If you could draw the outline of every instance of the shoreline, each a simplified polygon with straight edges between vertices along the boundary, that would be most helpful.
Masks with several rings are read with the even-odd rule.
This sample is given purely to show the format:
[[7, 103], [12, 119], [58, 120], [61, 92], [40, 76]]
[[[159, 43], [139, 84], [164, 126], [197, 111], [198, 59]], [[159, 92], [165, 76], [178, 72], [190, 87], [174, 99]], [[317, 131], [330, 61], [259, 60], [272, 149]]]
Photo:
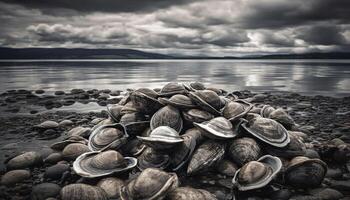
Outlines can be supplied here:
[[[44, 155], [52, 153], [49, 145], [66, 137], [68, 131], [77, 126], [92, 127], [94, 122], [101, 118], [107, 118], [106, 105], [119, 103], [125, 91], [97, 90], [86, 91], [78, 89], [75, 89], [68, 93], [59, 92], [59, 95], [55, 95], [43, 96], [42, 91], [29, 91], [21, 90], [0, 95], [1, 99], [6, 103], [2, 108], [17, 105], [21, 107], [32, 106], [37, 106], [43, 108], [65, 107], [64, 102], [85, 102], [83, 103], [95, 102], [102, 106], [102, 111], [81, 113], [77, 112], [59, 111], [41, 113], [40, 108], [38, 113], [28, 114], [26, 116], [18, 115], [8, 116], [4, 115], [0, 116], [0, 141], [1, 157], [0, 174], [3, 175], [6, 169], [4, 167], [3, 162], [17, 155], [23, 151], [37, 150]], [[240, 91], [243, 99], [249, 99], [252, 103], [261, 104], [267, 104], [277, 108], [280, 107], [286, 110], [301, 127], [304, 133], [308, 135], [307, 142], [317, 144], [332, 143], [333, 140], [341, 140], [346, 143], [350, 143], [350, 123], [348, 120], [350, 117], [350, 96], [338, 98], [321, 96], [305, 96], [295, 93], [252, 93], [249, 91]], [[15, 196], [15, 199], [26, 199], [30, 197], [31, 189], [35, 185], [44, 181], [42, 174], [48, 165], [38, 167], [34, 168], [31, 178], [26, 181], [11, 188], [0, 186], [0, 196], [6, 197]], [[226, 179], [221, 176], [208, 174], [208, 176], [204, 176], [183, 180], [188, 184], [197, 184], [201, 188], [203, 187], [209, 191], [222, 196], [220, 199], [227, 199], [230, 195], [228, 187], [230, 186]], [[350, 188], [350, 163], [343, 165], [329, 165], [330, 169], [326, 177], [327, 181], [330, 183], [329, 187], [335, 189]], [[33, 129], [34, 126], [47, 120], [51, 120], [60, 124], [66, 121], [67, 125], [61, 125], [52, 131], [48, 131], [40, 132]], [[75, 177], [67, 182], [72, 182], [77, 181], [76, 177]], [[346, 197], [350, 197], [350, 193], [346, 193], [342, 192]], [[60, 180], [54, 180], [53, 183], [60, 184]], [[344, 174], [344, 168], [349, 171]], [[304, 193], [300, 191], [300, 196]]]

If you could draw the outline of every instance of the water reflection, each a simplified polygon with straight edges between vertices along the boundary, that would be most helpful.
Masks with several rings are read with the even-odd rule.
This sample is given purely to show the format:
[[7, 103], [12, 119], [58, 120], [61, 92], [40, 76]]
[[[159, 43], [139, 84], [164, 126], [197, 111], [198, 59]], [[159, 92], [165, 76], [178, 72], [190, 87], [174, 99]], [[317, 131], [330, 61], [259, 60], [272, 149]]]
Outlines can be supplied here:
[[158, 87], [167, 82], [172, 81], [186, 82], [195, 80], [200, 81], [212, 86], [219, 87], [229, 90], [236, 90], [247, 89], [259, 92], [262, 91], [289, 91], [312, 95], [317, 94], [321, 94], [339, 96], [350, 95], [350, 89], [349, 82], [350, 76], [350, 61], [329, 61], [315, 60], [311, 61], [289, 60], [285, 60], [281, 61], [277, 60], [250, 60], [242, 61], [238, 60], [212, 61], [191, 61], [187, 60], [183, 61], [171, 61], [164, 60], [160, 61], [120, 61], [100, 62], [96, 61], [84, 62], [54, 62], [4, 62], [0, 63], [0, 82], [2, 91], [10, 89], [35, 89], [58, 90], [67, 90], [75, 88], [93, 89], [91, 88], [104, 89], [106, 88], [123, 90], [127, 88], [146, 87]]

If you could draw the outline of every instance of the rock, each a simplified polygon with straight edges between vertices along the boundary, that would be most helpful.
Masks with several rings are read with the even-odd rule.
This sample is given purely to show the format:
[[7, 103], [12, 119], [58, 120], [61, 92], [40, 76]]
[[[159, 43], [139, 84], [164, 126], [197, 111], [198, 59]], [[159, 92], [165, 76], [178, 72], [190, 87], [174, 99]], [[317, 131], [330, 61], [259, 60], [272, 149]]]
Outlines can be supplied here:
[[120, 194], [119, 192], [121, 188], [124, 184], [123, 180], [113, 177], [109, 177], [107, 178], [101, 179], [97, 184], [97, 186], [103, 189], [106, 193], [110, 199], [118, 199], [120, 198]]
[[300, 110], [310, 108], [312, 107], [312, 104], [308, 102], [298, 102], [300, 103], [296, 103], [293, 107], [296, 109], [302, 109]]
[[15, 150], [19, 147], [17, 143], [10, 143], [8, 144], [7, 144], [1, 147], [0, 150]]
[[36, 110], [32, 110], [31, 109], [30, 114], [35, 114], [39, 112]]
[[317, 151], [316, 151], [312, 149], [307, 149], [304, 156], [312, 159], [316, 158], [319, 159], [320, 157]]
[[110, 96], [119, 96], [121, 93], [121, 91], [112, 91], [110, 94]]
[[97, 99], [100, 100], [107, 100], [109, 97], [109, 95], [104, 93], [101, 93], [98, 97]]
[[94, 125], [96, 125], [102, 121], [103, 120], [105, 119], [103, 118], [96, 118], [94, 119], [90, 122], [90, 123]]
[[80, 136], [86, 138], [88, 138], [90, 136], [91, 130], [90, 128], [86, 128], [81, 126], [77, 126], [79, 127], [76, 127], [70, 130], [67, 134], [69, 137], [74, 136]]
[[348, 191], [346, 192], [350, 191], [350, 181], [336, 180], [330, 180], [330, 187], [337, 190], [342, 191]]
[[32, 190], [31, 197], [32, 200], [46, 200], [49, 198], [55, 198], [59, 195], [61, 188], [59, 185], [52, 183], [40, 183], [42, 184], [35, 185]]
[[23, 154], [17, 156], [11, 159], [7, 164], [7, 168], [10, 169], [22, 169], [30, 167], [32, 167], [41, 163], [42, 163], [42, 159], [41, 154], [31, 151], [33, 152], [27, 152]]
[[35, 128], [44, 129], [54, 129], [58, 127], [60, 125], [56, 122], [52, 121], [48, 120], [49, 121], [42, 122], [42, 123], [35, 126]]
[[74, 123], [70, 120], [64, 120], [59, 123], [59, 127], [63, 127], [72, 126]]
[[289, 200], [320, 200], [319, 198], [311, 195], [296, 195], [292, 196]]
[[36, 94], [41, 94], [45, 93], [45, 91], [40, 89], [36, 90], [35, 91]]
[[89, 99], [90, 98], [89, 94], [85, 93], [84, 93], [77, 95], [76, 98], [81, 99]]
[[38, 135], [40, 135], [39, 138], [41, 140], [48, 140], [56, 138], [60, 136], [60, 134], [56, 131], [53, 129], [48, 129], [43, 132]]
[[63, 91], [55, 91], [55, 93], [53, 94], [58, 95], [64, 95], [66, 93]]
[[10, 171], [3, 175], [1, 179], [1, 184], [7, 186], [15, 185], [16, 184], [22, 182], [27, 179], [30, 178], [31, 174], [29, 170], [12, 170], [14, 171]]
[[65, 172], [70, 170], [70, 166], [66, 164], [58, 164], [54, 165], [50, 167], [48, 167], [45, 171], [44, 177], [45, 176], [47, 178], [56, 180], [57, 179], [61, 179], [62, 176]]
[[331, 139], [330, 144], [332, 144], [336, 146], [342, 145], [346, 143], [345, 142], [338, 138], [336, 138], [332, 140]]
[[61, 153], [51, 153], [49, 156], [44, 159], [44, 162], [47, 163], [51, 164], [55, 164], [63, 159], [63, 157]]
[[102, 106], [106, 106], [107, 105], [107, 101], [98, 101], [98, 103], [97, 101], [98, 105]]
[[328, 168], [327, 172], [325, 177], [327, 178], [338, 179], [342, 178], [343, 174], [342, 170], [339, 168]]
[[69, 106], [74, 104], [76, 102], [73, 100], [67, 100], [63, 101], [63, 103], [64, 106]]
[[71, 94], [78, 94], [86, 92], [82, 89], [72, 89], [71, 92]]
[[322, 200], [336, 200], [341, 199], [344, 195], [338, 191], [330, 188], [321, 188], [319, 189], [315, 189], [310, 191], [310, 195], [311, 194], [316, 197]]
[[89, 146], [87, 146], [83, 144], [77, 143], [74, 143], [67, 145], [62, 152], [62, 155], [65, 160], [74, 160], [79, 156], [82, 154], [90, 151], [88, 147]]
[[278, 190], [271, 193], [270, 198], [273, 199], [284, 200], [288, 200], [291, 196], [292, 194], [290, 190], [286, 189], [280, 189], [282, 190]]

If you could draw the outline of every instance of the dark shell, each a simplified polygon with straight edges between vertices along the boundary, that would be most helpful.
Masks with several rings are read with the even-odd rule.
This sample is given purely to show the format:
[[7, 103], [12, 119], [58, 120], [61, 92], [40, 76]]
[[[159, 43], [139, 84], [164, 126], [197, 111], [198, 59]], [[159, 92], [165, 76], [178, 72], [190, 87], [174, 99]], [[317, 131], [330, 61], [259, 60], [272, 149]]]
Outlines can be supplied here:
[[205, 139], [204, 135], [202, 133], [199, 128], [195, 127], [187, 130], [186, 131], [184, 135], [189, 136], [192, 138], [194, 138], [196, 142], [196, 145], [198, 145], [202, 143]]
[[224, 117], [232, 122], [240, 118], [245, 116], [252, 108], [253, 107], [252, 104], [249, 103], [242, 100], [239, 100], [235, 101], [231, 101], [228, 103], [227, 103], [222, 112]]
[[186, 93], [186, 91], [185, 87], [181, 84], [175, 82], [171, 82], [167, 84], [161, 89], [161, 90], [159, 94], [159, 96], [171, 96], [177, 94], [182, 94]]
[[222, 105], [222, 101], [218, 95], [214, 92], [209, 90], [199, 90], [201, 91], [191, 92], [189, 93], [189, 97], [200, 107], [205, 110], [217, 116], [221, 114], [220, 111], [220, 109], [225, 105]]
[[107, 195], [102, 189], [98, 187], [85, 184], [71, 184], [64, 187], [63, 187], [60, 193], [60, 196], [62, 200], [97, 200], [95, 199], [104, 200], [108, 200], [108, 196]]
[[136, 122], [147, 121], [145, 116], [143, 114], [136, 112], [131, 112], [133, 113], [128, 113], [123, 115], [120, 120], [119, 123], [124, 124], [122, 125], [127, 125], [131, 123]]
[[91, 152], [83, 154], [77, 158], [73, 164], [73, 168], [76, 173], [81, 176], [88, 178], [93, 178], [110, 175], [115, 173], [119, 173], [131, 169], [136, 166], [137, 162], [137, 158], [126, 157], [124, 158], [119, 152], [110, 150], [102, 152]]
[[189, 91], [205, 90], [207, 88], [204, 86], [205, 85], [199, 82], [192, 82], [190, 83], [184, 83], [183, 86]]
[[286, 158], [292, 158], [297, 156], [301, 156], [305, 155], [306, 151], [306, 146], [299, 138], [299, 137], [292, 132], [288, 132], [289, 134], [290, 139], [290, 143], [285, 147], [281, 148], [278, 148], [273, 146], [267, 145], [265, 149], [267, 153], [268, 153], [275, 156]]
[[202, 189], [197, 189], [189, 187], [179, 187], [172, 191], [167, 195], [167, 199], [170, 200], [212, 200], [216, 200], [218, 199], [214, 195], [207, 191]]
[[288, 184], [298, 188], [309, 188], [318, 187], [322, 182], [324, 178], [327, 171], [327, 166], [324, 162], [319, 159], [310, 159], [306, 157], [300, 156], [293, 158], [290, 162], [285, 173], [285, 180]]
[[114, 105], [107, 105], [107, 112], [110, 118], [112, 118], [115, 122], [119, 122], [119, 121], [121, 117], [122, 116], [121, 111], [123, 107], [122, 105], [116, 104]]
[[207, 140], [209, 141], [206, 141], [197, 148], [194, 152], [187, 169], [187, 174], [190, 175], [206, 171], [216, 164], [221, 161], [221, 160], [224, 156], [225, 152], [225, 145], [222, 143], [211, 140]]
[[133, 181], [130, 182], [127, 187], [122, 187], [121, 192], [121, 196], [122, 200], [138, 199], [159, 200], [163, 199], [166, 195], [168, 193], [178, 187], [179, 183], [177, 175], [174, 173], [168, 173], [156, 168], [147, 168]]
[[224, 159], [220, 161], [217, 167], [217, 171], [220, 173], [224, 175], [233, 177], [235, 174], [238, 168], [237, 165], [229, 160], [225, 159]]
[[170, 162], [170, 158], [169, 155], [159, 152], [149, 147], [148, 146], [138, 158], [138, 162], [137, 167], [142, 171], [148, 168], [152, 168], [165, 169], [169, 166]]
[[273, 179], [280, 172], [282, 168], [282, 164], [281, 160], [277, 157], [266, 155], [262, 157], [257, 161], [251, 161], [247, 163], [241, 168], [236, 172], [232, 182], [233, 182], [234, 186], [238, 188], [238, 190], [243, 191], [251, 190], [261, 188], [265, 186], [270, 183]]
[[133, 136], [137, 136], [141, 135], [143, 131], [149, 127], [150, 123], [149, 121], [140, 121], [136, 122], [131, 122], [127, 124], [125, 124], [126, 132], [129, 134], [127, 135]]
[[176, 108], [168, 105], [169, 106], [166, 106], [157, 111], [152, 117], [150, 123], [151, 130], [153, 130], [158, 127], [161, 126], [168, 126], [174, 129], [178, 132], [182, 132], [181, 131], [183, 127], [183, 122], [180, 111]]
[[176, 94], [169, 98], [159, 98], [159, 100], [162, 104], [166, 105], [170, 105], [179, 108], [194, 108], [195, 106], [195, 105], [190, 98], [184, 95], [180, 94]]
[[194, 123], [194, 125], [200, 129], [204, 135], [212, 139], [228, 139], [236, 137], [238, 133], [234, 131], [232, 123], [225, 118], [223, 117], [217, 117], [213, 119], [212, 119], [209, 121], [203, 122], [199, 124], [200, 123]]
[[171, 158], [173, 171], [176, 171], [182, 168], [188, 161], [191, 157], [193, 153], [196, 146], [196, 142], [197, 136], [190, 133], [191, 134], [185, 134], [181, 136], [183, 138], [184, 142], [183, 142], [175, 148], [172, 154], [171, 153]]
[[248, 162], [256, 160], [260, 157], [261, 153], [261, 149], [257, 142], [254, 139], [245, 137], [244, 138], [240, 138], [233, 140], [229, 148], [229, 150], [228, 155], [232, 158], [234, 162], [240, 166], [241, 166]]
[[153, 90], [145, 88], [143, 88], [137, 90], [130, 95], [131, 103], [132, 101], [133, 105], [136, 109], [138, 111], [145, 114], [152, 114], [162, 107], [162, 105], [157, 99], [158, 94]]
[[138, 156], [146, 149], [146, 145], [143, 144], [138, 138], [134, 138], [134, 139], [128, 141], [128, 145], [124, 145], [122, 148], [122, 152], [128, 155], [134, 156]]
[[108, 149], [118, 149], [127, 142], [128, 135], [126, 132], [125, 127], [121, 124], [116, 123], [118, 124], [106, 125], [100, 126], [99, 128], [95, 129], [91, 135], [90, 136], [88, 146], [91, 151], [102, 151]]
[[285, 147], [290, 141], [289, 135], [287, 130], [279, 123], [276, 121], [272, 119], [264, 118], [259, 116], [255, 116], [250, 119], [249, 119], [248, 123], [243, 123], [242, 126], [246, 131], [255, 137], [264, 142], [273, 146], [280, 147]]
[[182, 112], [185, 120], [191, 122], [201, 123], [205, 121], [208, 121], [214, 118], [214, 115], [206, 111], [198, 109], [192, 109]]
[[173, 147], [177, 145], [178, 144], [183, 142], [183, 140], [179, 135], [179, 133], [175, 130], [167, 126], [159, 126], [151, 132], [149, 136], [145, 137], [137, 136], [139, 140], [140, 140], [146, 145], [155, 149], [168, 149]]

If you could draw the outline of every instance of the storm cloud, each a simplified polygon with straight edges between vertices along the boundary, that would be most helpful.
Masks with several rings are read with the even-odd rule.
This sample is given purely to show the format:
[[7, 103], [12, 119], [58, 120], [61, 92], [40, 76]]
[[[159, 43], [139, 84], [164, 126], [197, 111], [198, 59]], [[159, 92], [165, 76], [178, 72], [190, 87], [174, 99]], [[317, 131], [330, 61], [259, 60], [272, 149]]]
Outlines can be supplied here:
[[174, 54], [211, 55], [222, 55], [229, 56], [264, 53], [275, 53], [340, 51], [350, 51], [350, 2], [346, 0], [292, 0], [235, 0], [171, 1], [165, 0], [147, 1], [126, 0], [80, 1], [54, 0], [49, 2], [41, 0], [24, 1], [16, 0], [0, 0], [0, 19], [2, 23], [2, 30], [0, 34], [0, 45], [12, 47], [65, 47], [72, 48], [76, 47], [91, 48], [129, 48]]

